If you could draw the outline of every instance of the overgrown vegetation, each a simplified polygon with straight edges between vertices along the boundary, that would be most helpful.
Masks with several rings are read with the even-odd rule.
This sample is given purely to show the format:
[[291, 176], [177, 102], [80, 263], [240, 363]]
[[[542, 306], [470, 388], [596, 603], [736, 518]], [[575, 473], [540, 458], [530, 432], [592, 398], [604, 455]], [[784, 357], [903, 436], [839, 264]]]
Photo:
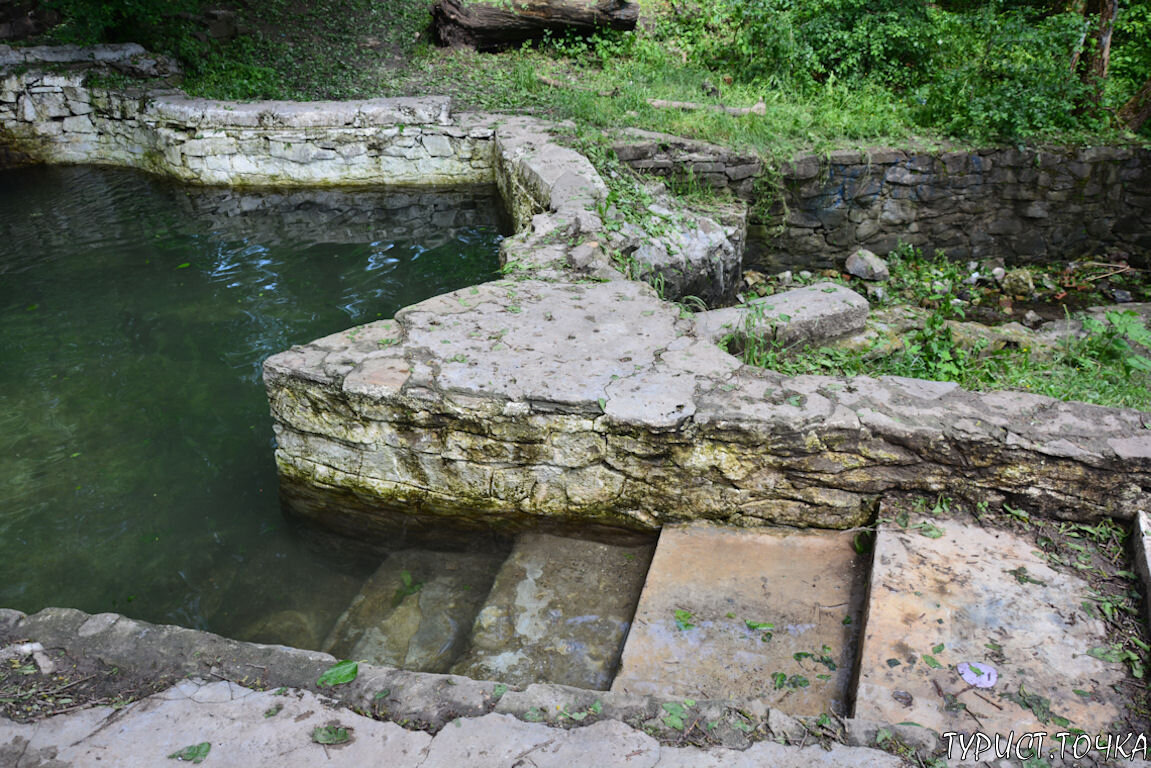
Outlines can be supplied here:
[[[1130, 310], [1112, 310], [1102, 314], [1078, 314], [1080, 329], [1044, 350], [1018, 343], [992, 345], [986, 337], [969, 344], [957, 339], [955, 321], [963, 321], [975, 303], [992, 295], [1002, 297], [997, 287], [981, 287], [962, 266], [941, 256], [927, 257], [913, 247], [901, 246], [887, 259], [892, 275], [885, 300], [889, 304], [907, 304], [926, 310], [926, 320], [892, 345], [892, 340], [876, 334], [869, 346], [828, 346], [790, 350], [753, 332], [763, 321], [762, 302], [749, 302], [748, 329], [729, 338], [729, 348], [739, 352], [745, 362], [789, 374], [888, 375], [957, 382], [967, 389], [1015, 389], [1071, 400], [1151, 410], [1151, 333], [1142, 317]], [[1042, 284], [1044, 275], [1032, 279]]]
[[[191, 93], [221, 98], [342, 98], [441, 92], [456, 95], [459, 107], [541, 112], [591, 125], [634, 125], [781, 152], [863, 142], [959, 139], [971, 141], [1122, 138], [1124, 129], [1117, 115], [1151, 76], [1151, 0], [1126, 0], [1118, 4], [1109, 58], [1096, 42], [1099, 23], [1095, 12], [1075, 12], [1067, 3], [958, 0], [929, 4], [914, 0], [695, 0], [641, 0], [641, 22], [637, 31], [543, 40], [537, 45], [496, 55], [436, 49], [428, 43], [429, 1], [403, 0], [385, 4], [356, 0], [238, 2], [51, 0], [68, 21], [54, 32], [56, 39], [77, 42], [134, 40], [179, 57], [187, 71], [185, 86]], [[652, 98], [745, 108], [763, 102], [762, 114], [738, 116], [705, 108], [689, 112], [653, 107]], [[1110, 64], [1103, 78], [1095, 70], [1099, 61]]]

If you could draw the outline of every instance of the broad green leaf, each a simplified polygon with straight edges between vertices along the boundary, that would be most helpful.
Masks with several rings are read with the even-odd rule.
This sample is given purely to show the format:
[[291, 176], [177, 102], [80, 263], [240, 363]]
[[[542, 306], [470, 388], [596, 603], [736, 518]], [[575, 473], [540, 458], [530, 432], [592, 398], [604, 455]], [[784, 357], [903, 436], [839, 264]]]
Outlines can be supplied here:
[[345, 743], [351, 739], [347, 728], [336, 726], [318, 726], [313, 730], [312, 737], [313, 742], [324, 745], [333, 745]]
[[321, 687], [345, 684], [355, 680], [358, 674], [358, 662], [349, 660], [344, 660], [332, 666], [317, 678], [317, 685]]

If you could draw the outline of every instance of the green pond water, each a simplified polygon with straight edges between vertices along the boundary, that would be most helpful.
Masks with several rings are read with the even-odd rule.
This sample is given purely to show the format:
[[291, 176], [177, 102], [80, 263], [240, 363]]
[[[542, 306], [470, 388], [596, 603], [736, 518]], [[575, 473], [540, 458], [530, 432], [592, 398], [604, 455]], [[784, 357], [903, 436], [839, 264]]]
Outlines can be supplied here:
[[92, 168], [39, 168], [0, 172], [0, 605], [29, 612], [56, 605], [200, 628], [249, 639], [302, 643], [335, 621], [375, 565], [316, 544], [319, 539], [286, 523], [278, 501], [271, 424], [261, 380], [261, 361], [277, 351], [379, 317], [430, 296], [494, 277], [501, 226], [498, 200], [491, 189], [427, 193], [336, 190], [263, 192], [188, 188], [132, 172]]

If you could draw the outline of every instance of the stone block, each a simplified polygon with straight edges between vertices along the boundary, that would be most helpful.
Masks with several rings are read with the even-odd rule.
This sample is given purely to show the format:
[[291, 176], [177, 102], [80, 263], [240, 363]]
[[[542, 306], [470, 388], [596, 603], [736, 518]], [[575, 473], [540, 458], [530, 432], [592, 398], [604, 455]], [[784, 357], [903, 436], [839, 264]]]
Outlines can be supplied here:
[[891, 224], [895, 225], [908, 223], [915, 218], [915, 208], [913, 203], [908, 200], [902, 200], [890, 199], [884, 202], [880, 214], [879, 219], [882, 224]]
[[866, 249], [860, 249], [850, 254], [845, 263], [845, 270], [849, 273], [865, 280], [883, 281], [891, 277], [887, 264], [874, 253]]
[[836, 150], [829, 153], [828, 157], [828, 161], [831, 166], [858, 165], [866, 162], [866, 154], [858, 150]]
[[1020, 213], [1021, 217], [1032, 219], [1047, 219], [1050, 215], [1050, 207], [1048, 203], [1036, 201], [1031, 203], [1025, 207]]
[[1012, 216], [1001, 216], [992, 220], [987, 224], [986, 229], [987, 233], [991, 235], [1016, 235], [1023, 231], [1023, 225], [1018, 219]]
[[606, 691], [617, 667], [620, 650], [631, 623], [653, 547], [649, 544], [614, 545], [542, 534], [522, 534], [499, 572], [473, 627], [470, 647], [452, 671], [478, 679], [493, 679], [521, 685], [542, 681]]
[[611, 147], [620, 161], [630, 163], [637, 160], [652, 158], [656, 153], [657, 145], [653, 142], [642, 142], [638, 143], [624, 142], [617, 142]]
[[930, 176], [926, 174], [914, 172], [904, 165], [895, 165], [887, 169], [884, 175], [885, 181], [890, 184], [906, 186], [913, 186], [923, 184], [930, 181]]
[[42, 118], [66, 117], [71, 115], [66, 99], [57, 88], [51, 92], [39, 94], [34, 97], [29, 97], [35, 104], [37, 114]]
[[67, 117], [62, 122], [62, 127], [64, 132], [69, 133], [96, 133], [96, 128], [87, 114]]
[[757, 698], [794, 715], [818, 715], [829, 711], [844, 715], [855, 650], [854, 636], [860, 625], [866, 585], [866, 562], [852, 549], [852, 532], [807, 532], [785, 529], [742, 530], [701, 525], [664, 527], [649, 571], [611, 691], [671, 698], [724, 699]]
[[814, 155], [810, 155], [782, 164], [780, 168], [780, 174], [788, 180], [803, 181], [813, 179], [819, 175], [821, 167], [820, 158]]
[[960, 152], [947, 152], [941, 156], [941, 161], [947, 174], [952, 175], [958, 175], [966, 173], [969, 166], [969, 157], [968, 153]]
[[429, 134], [422, 137], [421, 142], [424, 148], [431, 157], [450, 157], [455, 154], [452, 143], [446, 136], [435, 134]]
[[[1105, 624], [1081, 607], [1090, 601], [1090, 586], [1079, 577], [1049, 568], [1028, 538], [1006, 531], [992, 531], [961, 520], [913, 519], [905, 529], [889, 524], [881, 526], [875, 543], [871, 589], [854, 716], [889, 723], [911, 721], [938, 732], [971, 731], [973, 714], [986, 734], [1056, 732], [1068, 729], [1026, 707], [1023, 696], [1040, 697], [1049, 703], [1051, 713], [1090, 733], [1103, 733], [1123, 710], [1122, 698], [1114, 689], [1125, 676], [1124, 667], [1091, 657], [1087, 651], [1108, 644]], [[880, 517], [894, 516], [882, 508]]]
[[907, 156], [905, 152], [901, 150], [890, 148], [872, 149], [868, 157], [870, 165], [887, 165], [900, 163], [906, 160]]
[[740, 165], [726, 166], [725, 173], [727, 178], [733, 181], [737, 181], [756, 176], [761, 172], [761, 165], [757, 162]]
[[913, 154], [909, 156], [906, 165], [908, 170], [921, 173], [930, 173], [934, 171], [937, 161], [935, 157], [929, 154]]
[[788, 345], [817, 344], [825, 340], [859, 331], [864, 327], [869, 307], [867, 300], [848, 288], [832, 283], [820, 283], [811, 286], [775, 294], [752, 301], [749, 305], [697, 313], [695, 319], [697, 335], [716, 341], [727, 335], [745, 336], [751, 335]]
[[335, 624], [323, 644], [323, 650], [339, 658], [363, 660], [372, 664], [426, 672], [446, 673], [465, 648], [471, 626], [503, 560], [499, 554], [458, 553], [447, 559], [439, 552], [406, 550], [391, 554], [367, 581]]

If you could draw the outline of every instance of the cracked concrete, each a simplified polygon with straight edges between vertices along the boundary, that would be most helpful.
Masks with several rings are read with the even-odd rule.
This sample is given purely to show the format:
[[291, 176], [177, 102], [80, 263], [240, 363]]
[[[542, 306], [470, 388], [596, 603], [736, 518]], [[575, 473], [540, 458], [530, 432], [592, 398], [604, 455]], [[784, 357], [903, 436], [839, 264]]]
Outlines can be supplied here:
[[[0, 719], [0, 763], [10, 768], [87, 768], [91, 766], [161, 765], [187, 747], [208, 743], [205, 765], [242, 768], [387, 765], [396, 768], [444, 768], [529, 765], [539, 768], [581, 765], [669, 768], [681, 766], [835, 766], [848, 764], [862, 768], [901, 766], [901, 760], [878, 750], [834, 744], [828, 751], [819, 746], [793, 747], [761, 741], [744, 751], [715, 747], [708, 749], [665, 746], [643, 732], [616, 720], [604, 720], [582, 728], [565, 729], [497, 714], [458, 718], [434, 735], [356, 714], [304, 690], [254, 691], [228, 681], [206, 682], [192, 678], [156, 695], [119, 708], [95, 707], [27, 725]], [[342, 743], [317, 744], [317, 730], [330, 729]]]

